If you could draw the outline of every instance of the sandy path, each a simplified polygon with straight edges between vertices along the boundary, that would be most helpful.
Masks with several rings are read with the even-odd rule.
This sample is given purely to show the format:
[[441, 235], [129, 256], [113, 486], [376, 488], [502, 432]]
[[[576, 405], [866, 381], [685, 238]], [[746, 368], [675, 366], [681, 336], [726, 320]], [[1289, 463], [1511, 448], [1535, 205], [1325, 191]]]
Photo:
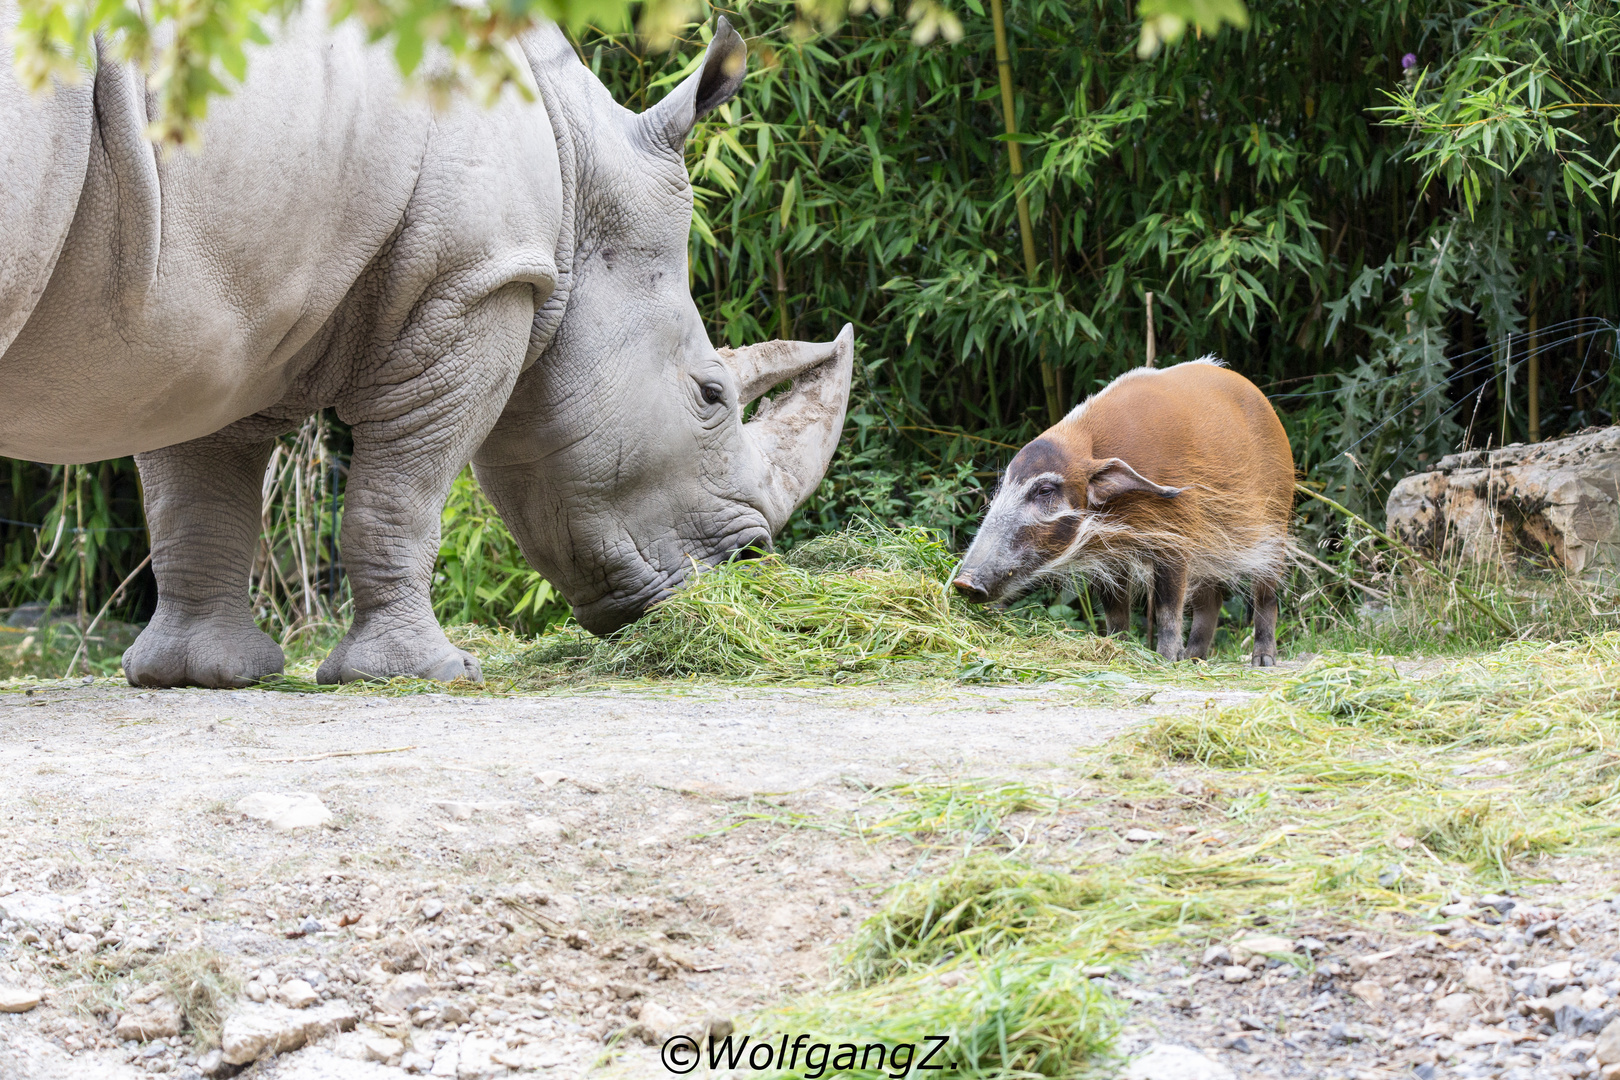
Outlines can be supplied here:
[[[829, 951], [871, 907], [873, 885], [896, 876], [885, 856], [828, 834], [728, 826], [746, 796], [771, 795], [769, 806], [848, 810], [868, 786], [925, 775], [1033, 777], [1149, 716], [1206, 702], [1211, 692], [1136, 687], [1120, 693], [1058, 687], [740, 691], [714, 688], [515, 697], [302, 695], [270, 692], [137, 691], [105, 684], [0, 697], [0, 914], [48, 909], [43, 942], [23, 942], [27, 919], [0, 922], [0, 984], [55, 988], [42, 1007], [0, 1020], [0, 1078], [130, 1077], [156, 1070], [193, 1078], [214, 1063], [183, 1038], [117, 1042], [113, 1022], [143, 1008], [127, 1001], [154, 972], [136, 965], [91, 1010], [71, 1007], [84, 997], [87, 958], [213, 950], [233, 977], [281, 987], [302, 974], [327, 999], [356, 1009], [356, 1031], [252, 1066], [244, 1076], [402, 1076], [395, 1065], [363, 1062], [365, 1036], [408, 1035], [420, 1056], [404, 1066], [445, 1065], [445, 1039], [460, 1040], [459, 1077], [504, 1075], [507, 1068], [579, 1075], [600, 1055], [603, 1037], [634, 1023], [652, 999], [676, 1018], [735, 1014], [824, 979]], [[279, 833], [232, 810], [254, 792], [316, 794], [335, 817], [330, 827]], [[543, 896], [591, 940], [571, 949], [556, 925], [495, 925], [490, 896], [515, 888]], [[385, 997], [414, 967], [428, 980], [439, 1015], [411, 1027]], [[664, 1076], [649, 1049], [620, 1056], [617, 1069]], [[398, 936], [432, 939], [412, 960], [387, 951]], [[489, 1061], [482, 1036], [508, 1048]], [[311, 918], [322, 929], [290, 939]], [[423, 915], [436, 896], [447, 913]], [[660, 962], [664, 948], [689, 954]]]

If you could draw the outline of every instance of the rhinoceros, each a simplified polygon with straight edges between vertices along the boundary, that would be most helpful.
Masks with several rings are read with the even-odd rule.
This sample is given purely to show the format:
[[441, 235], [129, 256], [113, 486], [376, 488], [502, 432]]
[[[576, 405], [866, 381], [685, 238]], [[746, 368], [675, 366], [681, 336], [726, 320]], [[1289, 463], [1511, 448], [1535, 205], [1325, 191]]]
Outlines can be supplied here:
[[[645, 113], [620, 108], [556, 27], [537, 28], [514, 42], [528, 93], [509, 89], [491, 106], [460, 99], [437, 111], [404, 84], [386, 51], [312, 13], [292, 17], [269, 45], [253, 50], [246, 82], [211, 108], [199, 151], [166, 153], [145, 138], [150, 97], [141, 73], [99, 43], [95, 71], [44, 96], [25, 93], [4, 63], [0, 80], [0, 456], [71, 464], [134, 454], [141, 474], [159, 596], [154, 617], [123, 657], [126, 676], [137, 686], [242, 686], [284, 670], [282, 649], [254, 623], [246, 585], [259, 528], [260, 487], [274, 438], [328, 406], [354, 431], [341, 543], [355, 603], [351, 628], [317, 670], [322, 683], [402, 675], [444, 680], [481, 677], [476, 659], [452, 645], [432, 614], [429, 591], [449, 484], [468, 462], [530, 562], [561, 591], [584, 628], [605, 634], [634, 620], [700, 565], [762, 550], [819, 483], [842, 430], [854, 355], [850, 326], [829, 343], [781, 342], [717, 351], [691, 298], [686, 260], [693, 202], [683, 147], [696, 121], [734, 96], [744, 78], [746, 45], [723, 17], [695, 71]], [[0, 0], [0, 30], [7, 39], [18, 15], [12, 0]], [[745, 423], [743, 407], [791, 380]]]

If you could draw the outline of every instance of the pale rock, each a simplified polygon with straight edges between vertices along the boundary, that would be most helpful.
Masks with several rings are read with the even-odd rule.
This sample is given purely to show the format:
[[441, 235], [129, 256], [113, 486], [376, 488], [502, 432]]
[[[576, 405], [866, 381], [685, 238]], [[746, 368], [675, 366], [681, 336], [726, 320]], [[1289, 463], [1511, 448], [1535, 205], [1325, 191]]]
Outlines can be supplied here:
[[332, 813], [316, 795], [307, 793], [281, 793], [260, 792], [247, 796], [235, 805], [236, 811], [250, 818], [264, 822], [277, 831], [286, 831], [327, 825], [334, 820]]
[[30, 1011], [38, 1006], [44, 1000], [39, 992], [26, 990], [20, 988], [0, 986], [0, 1013], [22, 1013]]
[[645, 1042], [651, 1045], [661, 1045], [674, 1031], [679, 1022], [674, 1013], [664, 1006], [654, 1001], [650, 1000], [643, 1004], [638, 1014], [638, 1020], [635, 1033]]
[[244, 994], [251, 1002], [260, 1003], [267, 1001], [268, 994], [263, 984], [255, 980], [247, 983], [244, 989]]
[[559, 842], [566, 838], [567, 830], [563, 823], [551, 817], [528, 816], [525, 820], [525, 825], [529, 832], [536, 838], [550, 842]]
[[534, 779], [544, 787], [554, 787], [567, 779], [566, 773], [556, 770], [546, 770], [535, 773]]
[[72, 953], [80, 953], [94, 951], [98, 940], [96, 936], [90, 934], [69, 932], [62, 936], [62, 946]]
[[144, 1042], [160, 1038], [170, 1038], [178, 1035], [181, 1029], [182, 1015], [178, 1003], [168, 997], [159, 997], [148, 1004], [139, 1006], [123, 1013], [114, 1029], [114, 1037], [121, 1041], [135, 1041]]
[[292, 979], [278, 987], [278, 995], [287, 1006], [294, 1009], [305, 1009], [319, 1001], [319, 995], [309, 983], [302, 979]]
[[456, 1076], [459, 1080], [484, 1080], [505, 1075], [508, 1070], [505, 1064], [494, 1061], [493, 1056], [503, 1045], [486, 1035], [470, 1034], [462, 1041], [458, 1049]]
[[137, 989], [129, 995], [127, 1000], [130, 1004], [139, 1005], [146, 1005], [156, 1000], [164, 994], [164, 988], [162, 984], [156, 983], [149, 983]]
[[1235, 1075], [1229, 1067], [1190, 1048], [1168, 1044], [1154, 1044], [1141, 1056], [1131, 1062], [1122, 1075], [1124, 1080], [1233, 1080]]
[[1484, 965], [1474, 964], [1465, 969], [1463, 983], [1466, 988], [1482, 994], [1490, 994], [1499, 990], [1503, 980], [1498, 972]]
[[433, 1058], [425, 1054], [414, 1051], [406, 1051], [399, 1062], [399, 1067], [408, 1074], [424, 1074], [429, 1073], [433, 1065]]
[[1477, 1006], [1472, 996], [1466, 993], [1454, 993], [1439, 999], [1434, 1006], [1435, 1013], [1452, 1021], [1463, 1020], [1477, 1013]]
[[1434, 470], [1402, 478], [1391, 491], [1385, 508], [1389, 532], [1421, 550], [1458, 550], [1464, 561], [1513, 565], [1526, 558], [1538, 562], [1549, 557], [1565, 571], [1590, 577], [1620, 567], [1620, 503], [1615, 496], [1620, 483], [1620, 426], [1532, 444], [1512, 444], [1498, 449], [1465, 451], [1440, 458]]
[[1373, 981], [1364, 979], [1354, 982], [1350, 987], [1351, 994], [1371, 1006], [1379, 1006], [1383, 1004], [1386, 995], [1384, 987]]
[[1233, 957], [1229, 949], [1224, 945], [1215, 944], [1207, 947], [1203, 954], [1202, 960], [1203, 966], [1210, 967], [1232, 965]]
[[1238, 965], [1226, 966], [1222, 971], [1222, 978], [1229, 983], [1239, 983], [1247, 981], [1254, 975], [1249, 968]]
[[471, 803], [449, 800], [438, 800], [433, 803], [444, 811], [451, 819], [461, 821], [471, 819], [477, 807]]
[[1237, 964], [1245, 964], [1254, 956], [1288, 955], [1294, 952], [1295, 944], [1291, 939], [1273, 935], [1249, 935], [1235, 941], [1230, 945], [1233, 961]]
[[276, 1004], [247, 1004], [226, 1018], [221, 1037], [221, 1047], [226, 1061], [234, 1065], [243, 1065], [269, 1054], [285, 1054], [301, 1048], [308, 1042], [334, 1032], [354, 1028], [357, 1018], [352, 1008], [344, 1002], [335, 1001], [307, 1009], [295, 1010]]
[[431, 989], [421, 972], [411, 971], [394, 976], [376, 997], [374, 1002], [378, 1009], [388, 1014], [395, 1015], [403, 1014], [411, 1004], [428, 995]]
[[1443, 917], [1452, 918], [1469, 915], [1474, 909], [1474, 904], [1469, 899], [1441, 906], [1438, 911]]
[[1585, 1011], [1590, 1011], [1598, 1009], [1605, 1005], [1609, 1000], [1611, 995], [1606, 987], [1598, 985], [1586, 989], [1582, 994], [1580, 1000], [1581, 1008]]
[[201, 1055], [197, 1063], [197, 1069], [204, 1076], [210, 1078], [222, 1077], [235, 1071], [234, 1067], [225, 1061], [221, 1049], [214, 1048]]
[[0, 918], [10, 919], [38, 929], [60, 930], [66, 918], [66, 907], [77, 898], [48, 893], [36, 893], [21, 891], [0, 898]]
[[1158, 832], [1140, 828], [1134, 828], [1127, 831], [1124, 835], [1124, 839], [1130, 843], [1145, 843], [1163, 840], [1163, 834]]
[[1571, 988], [1545, 998], [1533, 999], [1526, 1002], [1535, 1014], [1546, 1020], [1553, 1020], [1560, 1009], [1566, 1007], [1580, 1008], [1580, 1001], [1583, 991], [1579, 988]]
[[1572, 977], [1573, 969], [1573, 962], [1566, 960], [1545, 965], [1535, 970], [1535, 974], [1547, 981], [1567, 981]]
[[1608, 1022], [1596, 1039], [1593, 1055], [1600, 1064], [1606, 1066], [1620, 1064], [1620, 1017]]
[[459, 1057], [458, 1045], [454, 1042], [447, 1042], [438, 1049], [434, 1056], [430, 1074], [437, 1077], [457, 1077]]

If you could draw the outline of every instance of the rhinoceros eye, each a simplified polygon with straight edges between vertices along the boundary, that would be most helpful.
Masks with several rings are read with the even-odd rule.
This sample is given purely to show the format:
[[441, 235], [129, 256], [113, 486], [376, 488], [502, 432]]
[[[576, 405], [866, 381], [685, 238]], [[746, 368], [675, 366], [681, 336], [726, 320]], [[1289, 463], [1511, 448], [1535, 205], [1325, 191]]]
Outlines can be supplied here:
[[725, 400], [725, 392], [722, 384], [710, 381], [701, 385], [701, 395], [704, 402], [709, 405], [719, 405]]

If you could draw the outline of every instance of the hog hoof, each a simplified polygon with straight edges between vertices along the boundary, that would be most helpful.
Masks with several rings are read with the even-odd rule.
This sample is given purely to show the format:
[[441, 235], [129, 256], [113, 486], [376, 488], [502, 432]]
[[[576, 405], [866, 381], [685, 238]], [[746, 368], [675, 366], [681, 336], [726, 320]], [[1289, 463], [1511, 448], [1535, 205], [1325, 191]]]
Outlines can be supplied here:
[[1268, 667], [1275, 666], [1276, 660], [1273, 655], [1265, 654], [1258, 654], [1253, 657], [1252, 664], [1257, 667]]
[[249, 621], [226, 619], [181, 619], [160, 609], [126, 652], [121, 663], [130, 685], [150, 688], [188, 686], [212, 688], [242, 688], [284, 670], [284, 654], [277, 643]]
[[462, 679], [472, 682], [482, 682], [481, 668], [476, 658], [450, 644], [440, 631], [436, 633], [437, 643], [424, 640], [401, 643], [398, 639], [352, 640], [352, 635], [339, 644], [317, 670], [317, 681], [323, 684], [374, 681], [403, 676], [446, 682]]

